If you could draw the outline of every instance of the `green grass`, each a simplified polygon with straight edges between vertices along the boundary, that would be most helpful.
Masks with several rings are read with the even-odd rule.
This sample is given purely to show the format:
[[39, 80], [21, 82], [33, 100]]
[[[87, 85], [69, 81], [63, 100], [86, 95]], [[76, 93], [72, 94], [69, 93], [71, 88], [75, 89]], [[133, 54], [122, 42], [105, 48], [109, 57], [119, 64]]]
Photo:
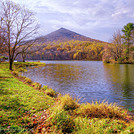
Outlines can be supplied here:
[[76, 127], [77, 134], [84, 134], [88, 133], [97, 134], [108, 134], [117, 133], [121, 133], [121, 132], [126, 126], [122, 121], [118, 120], [102, 119], [94, 118], [89, 120], [89, 119], [85, 117], [86, 118], [83, 118], [79, 117], [75, 119]]
[[13, 131], [14, 126], [15, 128], [15, 130], [22, 131], [25, 129], [27, 130], [28, 123], [30, 126], [31, 124], [31, 118], [33, 114], [37, 114], [38, 112], [49, 108], [54, 102], [54, 98], [52, 98], [44, 93], [34, 89], [34, 88], [27, 85], [20, 81], [12, 75], [8, 69], [8, 65], [7, 63], [4, 63], [0, 64], [0, 133], [7, 133], [7, 131]]

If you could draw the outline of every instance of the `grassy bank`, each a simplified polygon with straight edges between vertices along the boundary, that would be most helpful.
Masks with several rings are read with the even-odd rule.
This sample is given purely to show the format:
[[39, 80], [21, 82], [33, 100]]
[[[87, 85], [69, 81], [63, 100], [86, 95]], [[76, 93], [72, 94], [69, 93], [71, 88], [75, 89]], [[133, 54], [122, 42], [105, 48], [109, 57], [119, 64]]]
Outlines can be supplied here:
[[36, 119], [39, 123], [36, 129], [37, 134], [38, 133], [52, 133], [56, 134], [57, 133], [61, 134], [62, 133], [83, 134], [111, 134], [115, 133], [126, 134], [133, 134], [134, 132], [134, 122], [132, 117], [128, 115], [127, 111], [119, 108], [119, 107], [114, 104], [109, 104], [105, 102], [100, 103], [96, 102], [84, 104], [79, 104], [77, 100], [72, 99], [68, 94], [64, 95], [65, 96], [59, 95], [57, 98], [54, 106], [49, 108], [44, 114]]
[[[101, 133], [108, 134], [114, 133], [129, 134], [134, 134], [134, 124], [133, 117], [129, 116], [126, 110], [121, 109], [114, 104], [109, 104], [106, 102], [98, 103], [98, 102], [83, 104], [79, 104], [77, 100], [73, 99], [68, 95], [63, 96], [61, 95], [56, 96], [54, 90], [50, 89], [46, 86], [42, 87], [39, 83], [33, 82], [28, 78], [19, 76], [18, 71], [24, 71], [26, 66], [30, 66], [36, 63], [15, 63], [14, 71], [10, 72], [8, 69], [8, 64], [3, 62], [0, 66], [0, 126], [0, 132], [5, 133], [50, 133], [54, 134], [61, 133], [87, 134], [91, 133], [92, 134], [103, 134]], [[39, 62], [35, 65], [41, 65]]]
[[[42, 111], [49, 108], [54, 103], [54, 99], [51, 97], [45, 94], [44, 93], [34, 89], [34, 88], [26, 84], [25, 84], [21, 81], [20, 81], [12, 75], [8, 68], [8, 64], [6, 63], [2, 63], [4, 64], [0, 64], [0, 133], [15, 132], [13, 133], [22, 132], [23, 133], [29, 129], [29, 131], [33, 131], [34, 125], [32, 121], [32, 119], [33, 115], [39, 113], [37, 112]], [[17, 65], [16, 67], [20, 66], [20, 64], [16, 63]], [[26, 66], [30, 66], [31, 64], [26, 65]]]

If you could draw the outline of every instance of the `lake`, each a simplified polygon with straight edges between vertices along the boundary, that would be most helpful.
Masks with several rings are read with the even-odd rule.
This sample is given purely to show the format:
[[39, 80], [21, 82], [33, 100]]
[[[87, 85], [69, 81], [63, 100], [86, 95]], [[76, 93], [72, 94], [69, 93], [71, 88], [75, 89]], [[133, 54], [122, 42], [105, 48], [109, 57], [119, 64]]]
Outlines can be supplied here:
[[29, 70], [21, 75], [28, 77], [34, 81], [37, 82], [41, 83], [43, 85], [47, 85], [52, 88], [58, 92], [62, 94], [69, 94], [76, 98], [80, 98], [80, 102], [85, 102], [100, 101], [100, 102], [104, 100], [109, 102], [110, 103], [116, 103], [120, 106], [129, 109], [127, 108], [132, 108], [134, 111], [134, 65], [128, 64], [105, 64], [101, 61], [40, 61], [46, 63], [46, 66], [42, 67], [35, 68], [26, 68]]

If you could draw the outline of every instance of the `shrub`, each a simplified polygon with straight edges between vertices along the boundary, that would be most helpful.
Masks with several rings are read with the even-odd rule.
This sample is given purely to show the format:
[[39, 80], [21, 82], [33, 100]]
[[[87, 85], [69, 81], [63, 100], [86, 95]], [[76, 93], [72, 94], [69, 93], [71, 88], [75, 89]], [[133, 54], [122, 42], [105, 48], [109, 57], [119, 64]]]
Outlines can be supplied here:
[[19, 75], [18, 71], [12, 71], [12, 74], [17, 77], [19, 76]]
[[25, 76], [20, 76], [20, 80], [21, 78], [22, 80], [26, 78]]
[[8, 60], [8, 57], [2, 56], [0, 56], [0, 59], [3, 59]]
[[8, 60], [8, 57], [2, 56], [0, 58], [0, 62], [5, 62], [5, 60]]
[[40, 90], [42, 85], [39, 83], [36, 82], [32, 84], [32, 88], [33, 87], [36, 89]]
[[71, 99], [73, 98], [67, 94], [58, 98], [61, 100], [59, 101], [61, 106], [64, 110], [73, 110], [77, 108], [78, 108], [79, 105], [78, 104], [75, 100]]
[[125, 58], [122, 57], [118, 59], [118, 63], [120, 64], [123, 63]]
[[81, 104], [79, 108], [74, 112], [77, 112], [75, 113], [84, 117], [88, 117], [103, 118], [112, 118], [125, 119], [125, 118], [127, 115], [127, 111], [123, 110], [120, 108], [115, 105], [117, 104], [108, 104], [107, 102], [103, 102], [99, 104], [98, 102], [94, 103], [93, 101], [90, 105], [90, 103], [85, 104]]
[[27, 70], [23, 68], [18, 68], [17, 71], [22, 72], [26, 72]]
[[24, 83], [31, 84], [32, 84], [32, 80], [31, 79], [26, 77], [24, 80]]
[[52, 97], [56, 97], [57, 94], [56, 93], [53, 89], [49, 88], [48, 87], [45, 91], [46, 94]]
[[41, 90], [44, 91], [49, 88], [48, 87], [48, 85], [47, 87], [46, 85], [42, 87]]

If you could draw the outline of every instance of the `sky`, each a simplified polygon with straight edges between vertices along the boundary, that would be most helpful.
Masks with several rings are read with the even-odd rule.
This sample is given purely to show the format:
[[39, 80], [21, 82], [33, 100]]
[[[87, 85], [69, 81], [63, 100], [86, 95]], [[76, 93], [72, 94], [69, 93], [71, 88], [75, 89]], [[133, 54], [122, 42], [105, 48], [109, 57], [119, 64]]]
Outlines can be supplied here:
[[26, 7], [34, 12], [39, 22], [40, 26], [39, 36], [40, 35], [45, 35], [57, 30], [62, 27], [78, 33], [91, 38], [96, 39], [103, 41], [109, 42], [112, 38], [112, 36], [116, 30], [120, 30], [128, 23], [134, 23], [134, 0], [11, 0], [21, 5], [25, 5]]

